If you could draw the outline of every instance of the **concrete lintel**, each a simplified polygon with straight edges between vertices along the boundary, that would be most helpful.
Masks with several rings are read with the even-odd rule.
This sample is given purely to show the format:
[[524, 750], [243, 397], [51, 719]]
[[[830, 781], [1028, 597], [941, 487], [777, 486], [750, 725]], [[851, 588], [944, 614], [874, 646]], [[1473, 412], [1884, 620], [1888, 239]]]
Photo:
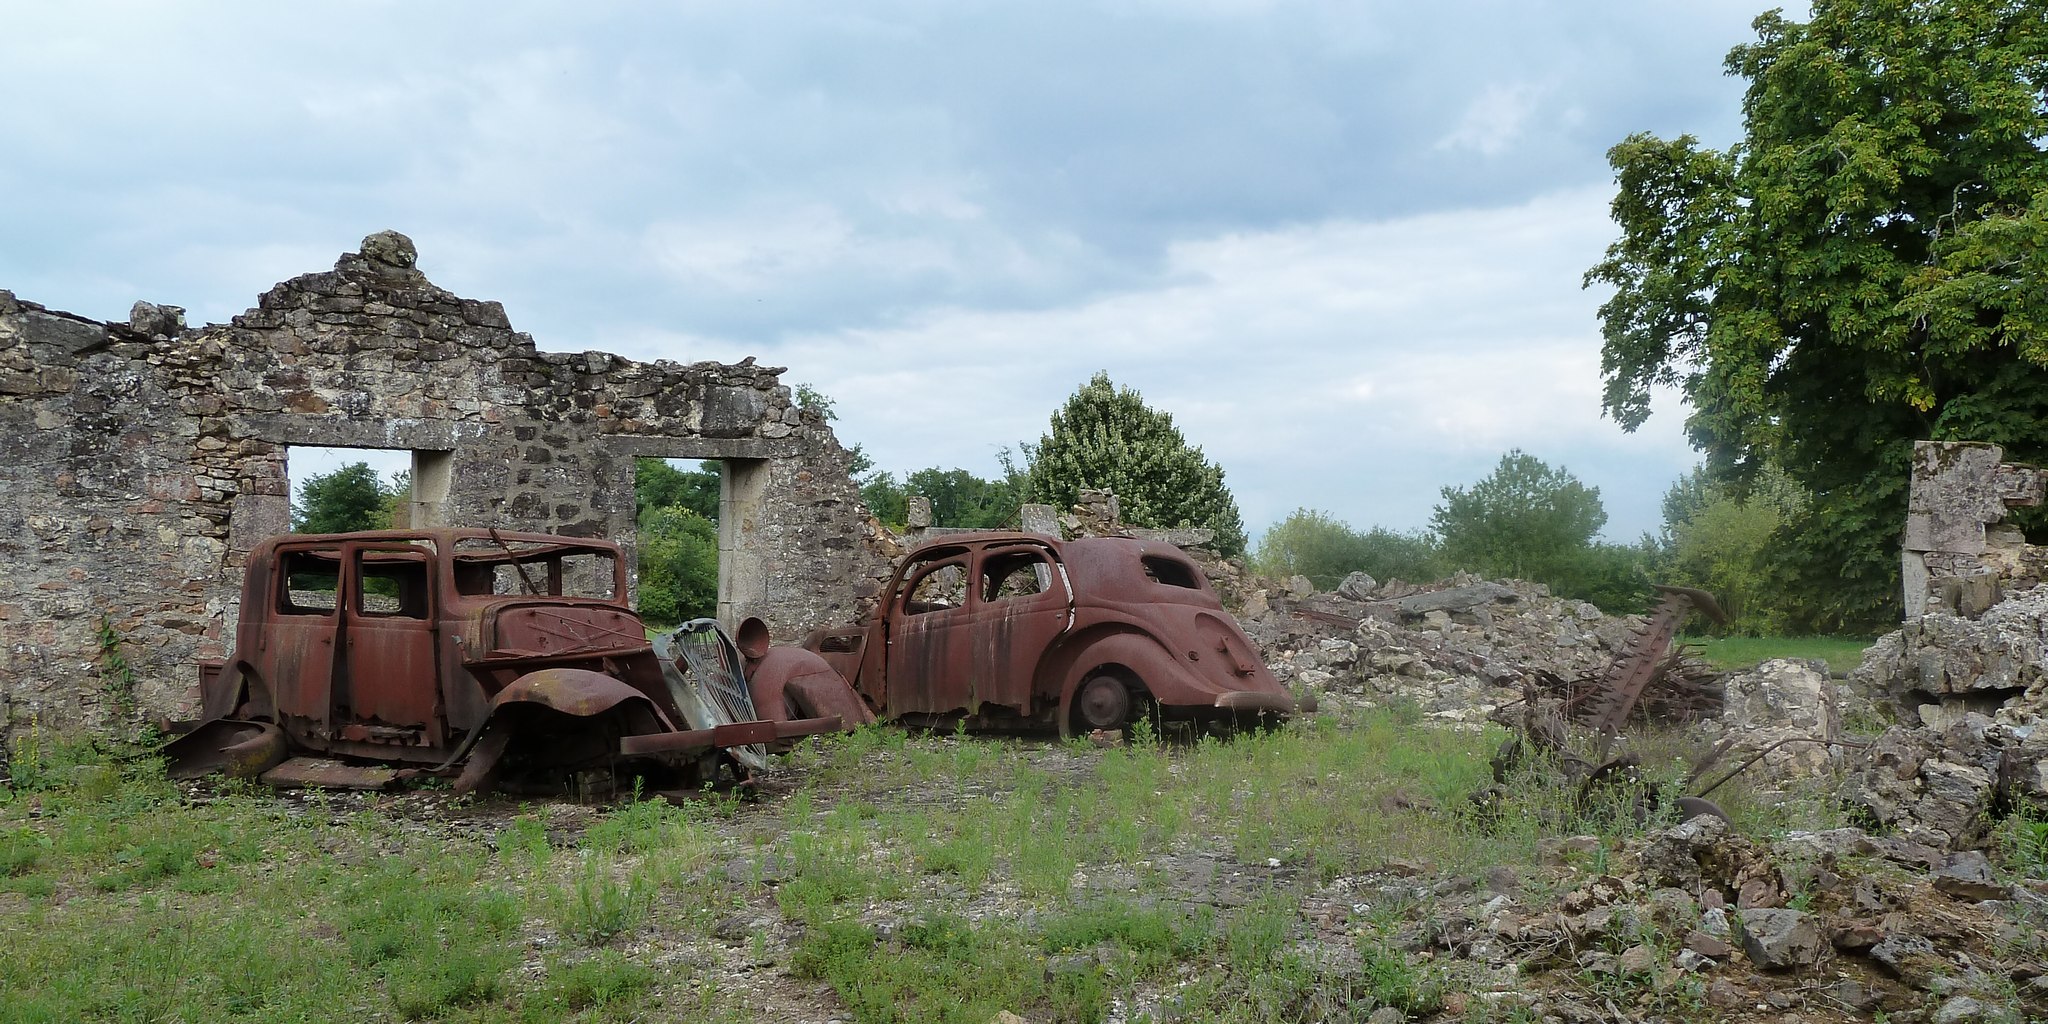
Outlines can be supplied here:
[[604, 437], [599, 443], [612, 453], [626, 456], [710, 460], [795, 458], [801, 453], [796, 439], [726, 438], [688, 438], [658, 435], [629, 435], [615, 434]]
[[286, 445], [310, 447], [338, 447], [438, 451], [452, 451], [466, 443], [484, 438], [493, 427], [479, 422], [408, 418], [355, 420], [343, 417], [276, 414], [238, 417], [236, 433]]

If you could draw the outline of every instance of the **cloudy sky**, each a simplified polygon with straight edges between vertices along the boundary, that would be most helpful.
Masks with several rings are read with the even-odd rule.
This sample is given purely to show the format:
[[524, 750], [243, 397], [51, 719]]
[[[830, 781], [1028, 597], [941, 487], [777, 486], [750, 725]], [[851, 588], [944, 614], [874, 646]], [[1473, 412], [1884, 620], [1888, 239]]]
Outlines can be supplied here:
[[497, 299], [542, 348], [691, 361], [756, 356], [837, 400], [839, 434], [893, 471], [959, 466], [993, 476], [999, 450], [1039, 437], [1051, 412], [1098, 368], [1140, 392], [1221, 465], [1254, 533], [1301, 505], [1365, 526], [1423, 528], [1443, 486], [1480, 479], [1507, 448], [1520, 447], [1601, 488], [1613, 540], [1654, 529], [1662, 490], [1692, 462], [1674, 401], [1632, 436], [1599, 415], [1597, 293], [1578, 284], [1612, 236], [1605, 149], [1634, 130], [1733, 142], [1741, 84], [1720, 72], [1763, 0], [1585, 0], [1411, 3], [1236, 0], [992, 3], [105, 3], [15, 3], [0, 39], [0, 287], [52, 307], [119, 320], [136, 298], [187, 306], [192, 322], [227, 320], [276, 280], [327, 267], [370, 232], [391, 227], [413, 236], [432, 280], [465, 296]]

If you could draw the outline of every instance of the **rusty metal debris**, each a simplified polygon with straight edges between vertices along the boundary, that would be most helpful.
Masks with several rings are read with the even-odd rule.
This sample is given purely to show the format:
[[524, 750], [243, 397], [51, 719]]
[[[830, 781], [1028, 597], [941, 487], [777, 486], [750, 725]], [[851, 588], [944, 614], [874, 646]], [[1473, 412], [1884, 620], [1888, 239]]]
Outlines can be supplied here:
[[1656, 590], [1663, 595], [1645, 628], [1635, 637], [1628, 652], [1611, 665], [1596, 696], [1585, 704], [1588, 723], [1597, 731], [1612, 737], [1642, 702], [1659, 705], [1659, 721], [1685, 721], [1718, 714], [1724, 701], [1718, 674], [1686, 660], [1682, 651], [1673, 652], [1671, 645], [1685, 619], [1696, 610], [1716, 622], [1726, 624], [1727, 617], [1712, 594], [1696, 589], [1658, 585]]
[[913, 550], [892, 575], [872, 619], [857, 625], [815, 631], [803, 644], [847, 680], [882, 719], [913, 724], [962, 724], [973, 729], [1058, 731], [1063, 737], [1124, 728], [1141, 717], [1218, 726], [1278, 720], [1295, 710], [1294, 699], [1277, 681], [1194, 562], [1171, 544], [1123, 538], [1088, 538], [1064, 542], [1035, 534], [992, 533], [941, 538]]
[[[1504, 745], [1493, 763], [1496, 785], [1534, 752], [1547, 756], [1575, 791], [1577, 802], [1584, 807], [1599, 790], [1627, 781], [1634, 815], [1645, 819], [1660, 801], [1672, 798], [1683, 817], [1727, 815], [1704, 797], [1713, 787], [1696, 795], [1671, 797], [1643, 784], [1638, 757], [1630, 752], [1609, 756], [1624, 725], [1636, 716], [1659, 723], [1682, 723], [1719, 715], [1725, 702], [1720, 674], [1672, 646], [1678, 630], [1693, 611], [1697, 611], [1722, 624], [1728, 620], [1715, 598], [1704, 590], [1658, 585], [1663, 598], [1625, 652], [1599, 677], [1571, 682], [1540, 672], [1525, 681], [1525, 697], [1513, 706], [1497, 710], [1493, 718], [1518, 733]], [[1571, 750], [1572, 727], [1589, 728], [1594, 735], [1592, 758], [1583, 757]], [[1689, 788], [1725, 751], [1724, 743], [1695, 765], [1685, 783]]]
[[749, 714], [706, 714], [700, 688], [673, 659], [659, 655], [626, 597], [626, 571], [617, 544], [559, 536], [472, 529], [282, 536], [262, 542], [249, 556], [233, 656], [200, 665], [204, 719], [167, 748], [175, 775], [188, 778], [220, 771], [277, 784], [380, 788], [416, 774], [453, 775], [457, 791], [597, 792], [630, 775], [657, 790], [747, 777], [762, 764], [733, 751], [843, 727], [835, 715], [761, 722]]

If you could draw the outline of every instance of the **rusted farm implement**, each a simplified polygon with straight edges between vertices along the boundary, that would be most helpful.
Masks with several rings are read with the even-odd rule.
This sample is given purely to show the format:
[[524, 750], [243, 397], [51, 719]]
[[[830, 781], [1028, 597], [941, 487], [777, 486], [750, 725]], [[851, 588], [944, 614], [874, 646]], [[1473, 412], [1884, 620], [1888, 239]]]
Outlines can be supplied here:
[[[1728, 621], [1715, 598], [1703, 590], [1658, 585], [1656, 589], [1663, 597], [1628, 647], [1601, 676], [1572, 682], [1549, 676], [1525, 680], [1525, 699], [1495, 711], [1493, 719], [1517, 731], [1495, 757], [1493, 767], [1497, 784], [1532, 754], [1548, 756], [1574, 790], [1577, 803], [1587, 805], [1598, 791], [1623, 783], [1640, 783], [1640, 760], [1632, 751], [1610, 756], [1624, 726], [1635, 716], [1662, 723], [1681, 723], [1719, 715], [1725, 701], [1718, 674], [1673, 644], [1680, 627], [1695, 610], [1716, 622]], [[1724, 811], [1705, 799], [1704, 790], [1700, 795], [1671, 797], [1684, 818], [1707, 814], [1726, 818]], [[1684, 784], [1689, 788], [1728, 749], [1724, 742], [1694, 764]], [[1594, 735], [1592, 757], [1582, 757], [1571, 749], [1573, 725], [1590, 730]], [[1665, 796], [1651, 789], [1635, 788], [1633, 812], [1640, 818]]]

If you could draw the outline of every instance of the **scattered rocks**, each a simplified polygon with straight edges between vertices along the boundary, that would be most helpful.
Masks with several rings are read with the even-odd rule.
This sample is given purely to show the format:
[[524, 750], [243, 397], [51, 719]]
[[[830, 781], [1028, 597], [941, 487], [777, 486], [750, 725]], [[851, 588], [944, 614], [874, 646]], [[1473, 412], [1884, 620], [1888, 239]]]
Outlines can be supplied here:
[[1841, 760], [1841, 717], [1835, 690], [1824, 661], [1774, 658], [1746, 671], [1723, 676], [1724, 709], [1718, 721], [1703, 722], [1697, 730], [1703, 738], [1730, 740], [1732, 744], [1722, 761], [1731, 765], [1762, 752], [1763, 760], [1755, 769], [1780, 777], [1808, 776], [1832, 770]]
[[1933, 885], [1939, 891], [1959, 899], [1978, 901], [2010, 898], [2013, 888], [1994, 879], [1990, 863], [1983, 853], [1976, 851], [1966, 851], [1951, 855], [1943, 866], [1937, 869], [1933, 876]]
[[1826, 945], [1816, 924], [1808, 914], [1796, 910], [1767, 908], [1742, 911], [1742, 949], [1752, 963], [1767, 969], [1784, 969], [1809, 966], [1817, 961]]

